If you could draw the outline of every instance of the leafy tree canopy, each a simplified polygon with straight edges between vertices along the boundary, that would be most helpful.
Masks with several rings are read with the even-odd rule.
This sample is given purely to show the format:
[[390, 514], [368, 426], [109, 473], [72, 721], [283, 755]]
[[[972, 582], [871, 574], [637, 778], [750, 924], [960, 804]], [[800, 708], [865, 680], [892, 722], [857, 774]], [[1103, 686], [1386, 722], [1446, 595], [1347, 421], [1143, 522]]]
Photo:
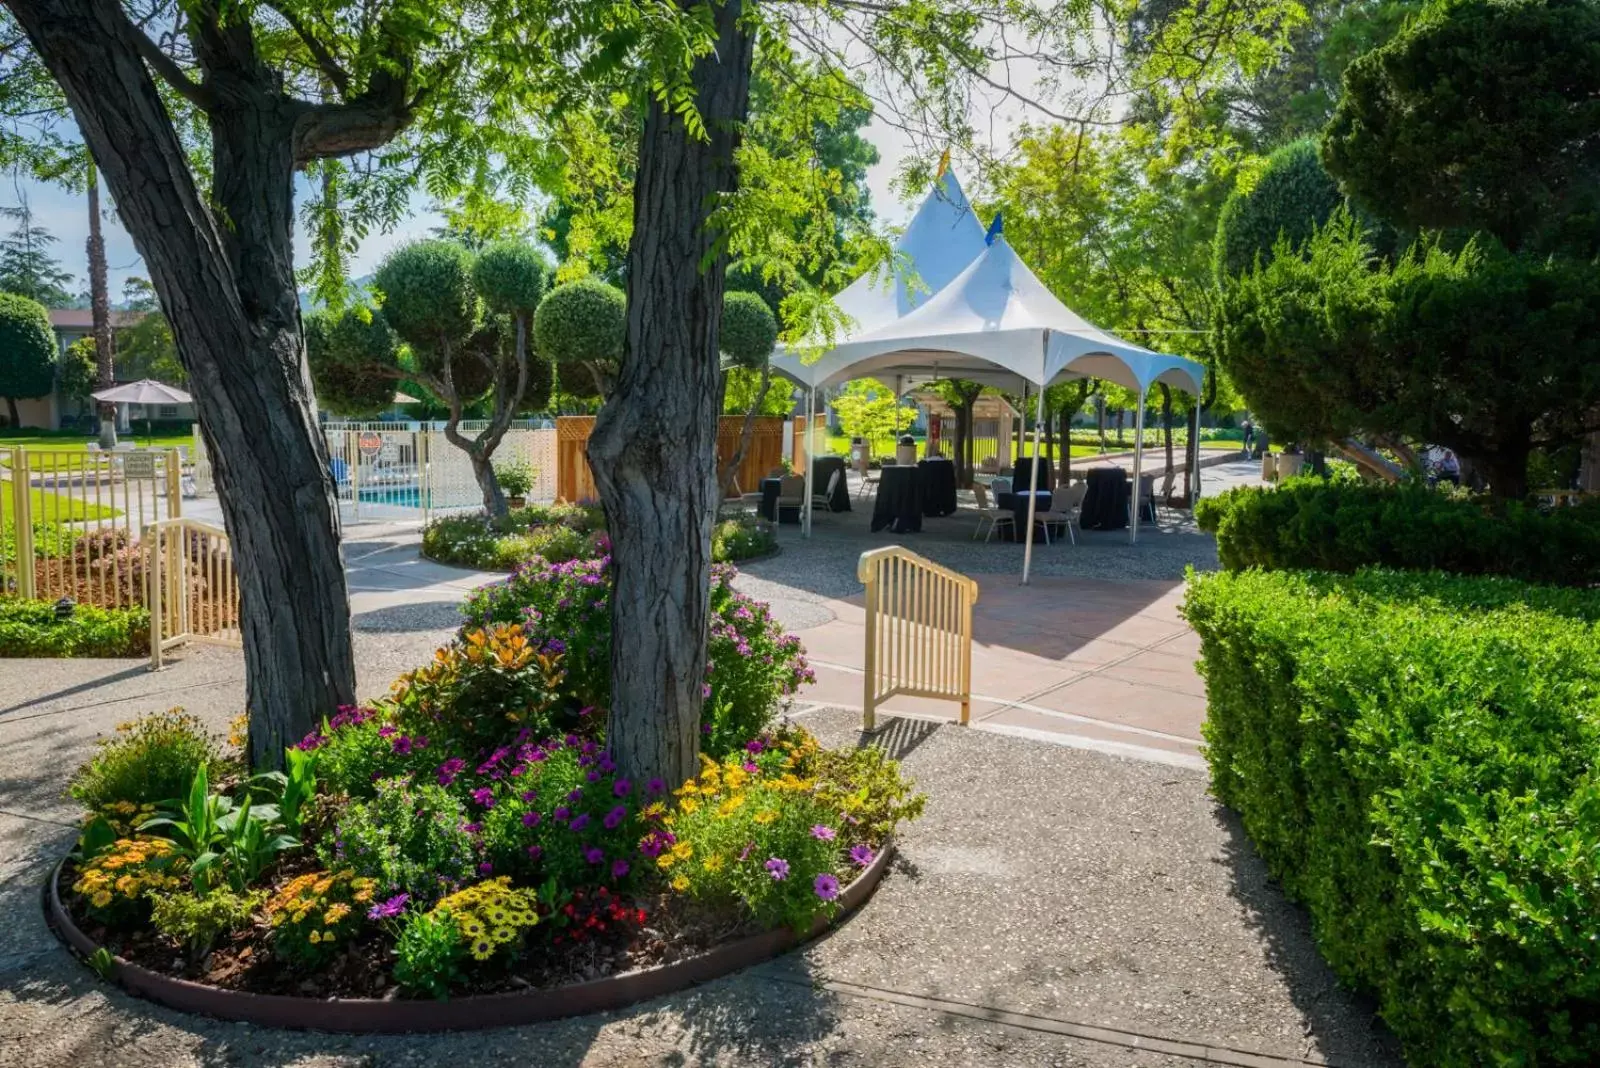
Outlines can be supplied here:
[[0, 293], [0, 396], [8, 399], [13, 426], [17, 421], [16, 399], [47, 396], [55, 386], [57, 347], [45, 308], [35, 300], [15, 294]]
[[733, 365], [749, 369], [759, 369], [772, 354], [778, 339], [777, 321], [772, 311], [758, 294], [734, 291], [725, 294], [720, 336], [721, 351]]
[[1590, 256], [1600, 247], [1600, 53], [1600, 7], [1588, 0], [1462, 0], [1432, 8], [1389, 43], [1354, 61], [1346, 73], [1345, 92], [1325, 134], [1324, 153], [1328, 167], [1364, 206], [1401, 227], [1485, 229], [1512, 250], [1525, 247]]

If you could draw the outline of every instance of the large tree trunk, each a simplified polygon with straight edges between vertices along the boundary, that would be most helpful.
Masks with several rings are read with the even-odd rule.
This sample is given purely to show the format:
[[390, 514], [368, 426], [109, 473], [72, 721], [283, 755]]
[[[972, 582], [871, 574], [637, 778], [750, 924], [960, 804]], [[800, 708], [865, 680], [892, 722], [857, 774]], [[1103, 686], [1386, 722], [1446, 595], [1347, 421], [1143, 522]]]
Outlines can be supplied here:
[[109, 0], [7, 0], [67, 97], [77, 123], [117, 202], [120, 214], [148, 268], [194, 391], [226, 524], [238, 558], [252, 762], [259, 768], [280, 766], [284, 750], [355, 693], [347, 588], [339, 553], [336, 503], [328, 463], [310, 401], [292, 259], [292, 135], [295, 117], [275, 93], [271, 73], [261, 68], [221, 76], [211, 123], [214, 185], [207, 199], [196, 186], [159, 94], [140, 57], [133, 29]]
[[697, 138], [674, 113], [652, 98], [641, 139], [635, 183], [633, 238], [628, 254], [627, 343], [613, 390], [598, 417], [587, 448], [613, 543], [612, 694], [608, 742], [623, 772], [638, 781], [656, 777], [679, 783], [696, 772], [707, 639], [711, 532], [715, 517], [720, 322], [726, 257], [718, 254], [708, 215], [720, 197], [737, 187], [734, 154], [748, 107], [753, 37], [740, 23], [741, 0], [731, 0], [713, 11], [719, 38], [715, 52], [698, 60], [690, 74], [706, 136]]
[[[101, 223], [98, 171], [91, 159], [86, 168], [86, 184], [89, 218], [89, 233], [86, 247], [90, 283], [92, 330], [96, 352], [97, 390], [106, 390], [114, 385], [114, 361], [108, 286], [108, 269]], [[116, 445], [116, 405], [109, 403], [98, 403], [97, 408], [99, 419], [99, 445], [102, 450], [113, 450]]]

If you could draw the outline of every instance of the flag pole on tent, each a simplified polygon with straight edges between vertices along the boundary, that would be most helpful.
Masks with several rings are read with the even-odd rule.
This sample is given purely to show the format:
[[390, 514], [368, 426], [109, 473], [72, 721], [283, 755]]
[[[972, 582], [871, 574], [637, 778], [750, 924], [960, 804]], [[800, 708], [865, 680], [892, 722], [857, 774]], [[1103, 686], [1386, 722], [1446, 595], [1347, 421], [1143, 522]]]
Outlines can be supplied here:
[[1144, 426], [1147, 389], [1141, 384], [1136, 415], [1136, 444], [1134, 460], [1132, 498], [1133, 503], [1130, 527], [1130, 544], [1136, 544], [1142, 507], [1142, 461], [1144, 441]]

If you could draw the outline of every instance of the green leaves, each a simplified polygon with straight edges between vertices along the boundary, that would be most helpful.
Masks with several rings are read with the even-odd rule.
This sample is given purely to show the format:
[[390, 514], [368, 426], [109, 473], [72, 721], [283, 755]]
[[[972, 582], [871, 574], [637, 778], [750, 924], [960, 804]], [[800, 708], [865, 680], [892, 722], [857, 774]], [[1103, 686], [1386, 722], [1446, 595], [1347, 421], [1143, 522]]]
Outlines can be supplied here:
[[1600, 786], [1594, 758], [1600, 743], [1600, 599], [1591, 591], [1529, 586], [1511, 581], [1372, 571], [1348, 577], [1278, 571], [1192, 576], [1184, 612], [1201, 637], [1209, 705], [1205, 734], [1215, 793], [1240, 814], [1248, 834], [1286, 891], [1309, 907], [1320, 948], [1343, 981], [1376, 993], [1385, 1018], [1405, 1042], [1411, 1063], [1434, 1065], [1593, 1063], [1600, 1054], [1600, 1029], [1585, 1008], [1600, 996], [1600, 826], [1594, 819]]

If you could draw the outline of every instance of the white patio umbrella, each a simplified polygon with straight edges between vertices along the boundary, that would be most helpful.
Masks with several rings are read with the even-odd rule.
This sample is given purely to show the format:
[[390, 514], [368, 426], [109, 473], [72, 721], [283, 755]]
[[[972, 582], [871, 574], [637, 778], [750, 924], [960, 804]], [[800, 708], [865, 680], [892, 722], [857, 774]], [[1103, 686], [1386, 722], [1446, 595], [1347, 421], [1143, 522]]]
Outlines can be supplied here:
[[396, 391], [392, 400], [392, 404], [412, 404], [421, 403], [418, 399], [400, 391]]
[[146, 406], [147, 440], [150, 436], [150, 417], [148, 413], [149, 406], [168, 404], [172, 405], [192, 403], [191, 395], [180, 389], [155, 380], [146, 379], [92, 393], [90, 397], [99, 401], [116, 404], [138, 404]]

